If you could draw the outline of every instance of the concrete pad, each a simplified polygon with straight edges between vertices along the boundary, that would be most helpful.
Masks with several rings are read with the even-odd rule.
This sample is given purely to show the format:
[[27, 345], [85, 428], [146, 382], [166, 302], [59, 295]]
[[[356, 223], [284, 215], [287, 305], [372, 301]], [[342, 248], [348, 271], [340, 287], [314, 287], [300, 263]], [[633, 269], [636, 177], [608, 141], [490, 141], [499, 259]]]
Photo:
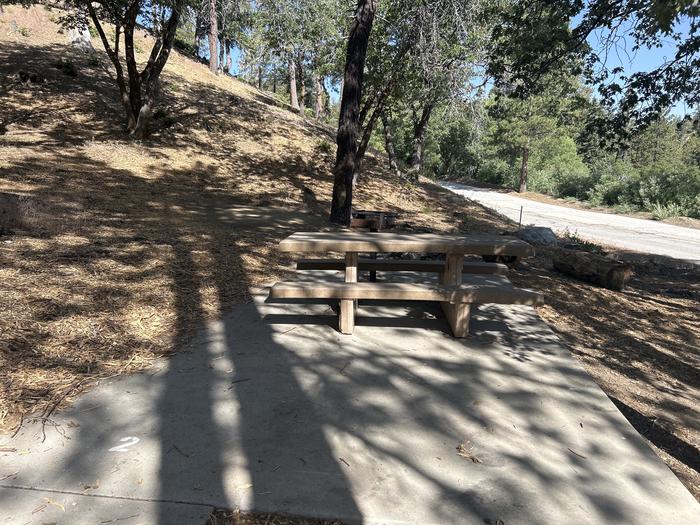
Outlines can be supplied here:
[[[17, 450], [0, 453], [0, 523], [202, 523], [211, 507], [229, 507], [342, 519], [349, 523], [405, 524], [484, 523], [700, 523], [700, 506], [639, 436], [543, 322], [527, 307], [479, 307], [475, 312], [470, 339], [453, 339], [435, 304], [362, 305], [354, 335], [344, 337], [333, 328], [337, 320], [326, 304], [264, 304], [260, 298], [203, 330], [187, 351], [143, 374], [104, 382], [46, 427], [45, 441], [39, 423], [28, 426], [14, 438], [0, 436], [0, 444]], [[468, 457], [457, 454], [461, 443]]]

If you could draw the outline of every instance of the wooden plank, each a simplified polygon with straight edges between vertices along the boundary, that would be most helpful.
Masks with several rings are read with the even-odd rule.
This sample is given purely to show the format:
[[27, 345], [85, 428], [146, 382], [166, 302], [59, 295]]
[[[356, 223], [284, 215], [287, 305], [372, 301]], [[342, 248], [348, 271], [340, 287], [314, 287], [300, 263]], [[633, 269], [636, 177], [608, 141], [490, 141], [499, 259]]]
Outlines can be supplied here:
[[[358, 271], [424, 272], [437, 273], [443, 272], [445, 261], [437, 260], [415, 260], [393, 259], [374, 259], [359, 257], [358, 262]], [[344, 270], [345, 265], [343, 260], [330, 258], [323, 259], [302, 259], [297, 262], [296, 270], [335, 270], [340, 271]], [[481, 274], [508, 274], [508, 267], [503, 264], [478, 261], [464, 261], [462, 273]]]
[[475, 284], [467, 283], [455, 286], [435, 284], [409, 283], [375, 283], [309, 282], [292, 281], [276, 283], [271, 289], [269, 297], [281, 299], [343, 299], [347, 300], [360, 299], [439, 301], [454, 303], [486, 303], [534, 305], [543, 304], [543, 296], [539, 292], [514, 287], [511, 283], [496, 282]]
[[[462, 280], [462, 273], [464, 258], [461, 254], [448, 253], [446, 257], [445, 264], [440, 276], [440, 283], [447, 286], [456, 286], [461, 284]], [[464, 309], [453, 303], [455, 301], [446, 301], [441, 303], [442, 310], [445, 314], [451, 329], [455, 337], [464, 337], [464, 333], [465, 329], [463, 325]], [[504, 278], [503, 287], [510, 286], [510, 282]], [[466, 326], [466, 331], [468, 334], [468, 326], [469, 310], [466, 314], [467, 319]]]
[[[444, 312], [449, 325], [454, 336], [458, 338], [466, 338], [469, 334], [469, 327], [471, 308], [471, 304], [467, 303], [458, 303], [456, 304], [442, 303]], [[449, 308], [445, 307], [446, 304]]]
[[383, 232], [297, 232], [280, 242], [278, 249], [284, 252], [341, 252], [407, 252], [420, 253], [424, 252], [453, 253], [480, 255], [508, 255], [522, 257], [534, 255], [534, 248], [522, 240], [512, 237], [493, 235], [449, 235], [427, 234], [406, 234]]
[[[352, 334], [354, 329], [355, 307], [356, 299], [341, 299], [340, 304], [339, 327], [340, 332], [344, 334]], [[345, 257], [345, 283], [351, 284], [357, 283], [358, 271], [358, 254], [355, 252], [348, 252]]]

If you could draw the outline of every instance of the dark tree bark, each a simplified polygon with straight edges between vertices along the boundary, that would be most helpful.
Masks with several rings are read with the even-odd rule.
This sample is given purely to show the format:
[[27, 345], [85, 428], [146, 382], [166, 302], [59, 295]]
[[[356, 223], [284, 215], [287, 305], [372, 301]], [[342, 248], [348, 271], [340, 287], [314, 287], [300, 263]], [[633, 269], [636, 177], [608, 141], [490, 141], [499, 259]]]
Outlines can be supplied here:
[[292, 109], [298, 112], [300, 108], [299, 104], [299, 100], [297, 95], [296, 74], [296, 67], [294, 59], [290, 58], [288, 63], [289, 77], [289, 82], [290, 102]]
[[259, 91], [260, 90], [262, 90], [263, 78], [263, 68], [262, 64], [259, 64], [258, 67], [257, 83]]
[[331, 222], [346, 225], [350, 225], [353, 193], [353, 181], [356, 169], [357, 141], [359, 130], [359, 117], [362, 92], [363, 73], [368, 44], [378, 0], [358, 0], [348, 40], [337, 137], [337, 151], [334, 172], [334, 183], [330, 217]]
[[428, 128], [428, 124], [435, 104], [431, 101], [424, 106], [419, 119], [414, 124], [414, 134], [412, 142], [412, 148], [409, 167], [409, 172], [411, 180], [417, 180], [422, 168], [423, 160], [423, 148], [425, 141], [425, 136]]
[[218, 24], [216, 8], [216, 0], [209, 0], [209, 30], [208, 34], [209, 48], [209, 68], [212, 73], [218, 73], [218, 54], [217, 50], [218, 36]]
[[204, 21], [200, 11], [197, 11], [195, 22], [194, 47], [193, 52], [193, 56], [199, 58], [199, 49], [200, 51], [202, 37], [204, 33]]
[[[162, 27], [149, 56], [146, 66], [139, 73], [136, 62], [134, 44], [134, 33], [140, 2], [135, 1], [127, 7], [123, 18], [115, 26], [114, 47], [111, 46], [92, 3], [87, 4], [88, 13], [99, 35], [107, 54], [115, 67], [117, 84], [119, 88], [121, 101], [126, 114], [127, 130], [133, 138], [142, 138], [147, 132], [153, 110], [157, 101], [159, 77], [171, 51], [180, 15], [180, 9], [171, 9], [169, 17]], [[124, 55], [127, 66], [126, 76], [120, 59], [121, 55], [119, 47], [122, 33], [125, 45]]]
[[301, 60], [299, 60], [298, 65], [298, 72], [300, 88], [299, 105], [299, 111], [302, 116], [306, 115], [305, 114], [305, 110], [306, 90], [305, 76]]
[[527, 191], [528, 173], [529, 147], [522, 147], [522, 159], [519, 177], [519, 188], [518, 192], [522, 193]]
[[387, 110], [382, 110], [381, 115], [385, 139], [385, 147], [388, 157], [389, 166], [392, 172], [394, 172], [397, 176], [402, 177], [403, 175], [397, 163], [393, 133], [390, 118]]

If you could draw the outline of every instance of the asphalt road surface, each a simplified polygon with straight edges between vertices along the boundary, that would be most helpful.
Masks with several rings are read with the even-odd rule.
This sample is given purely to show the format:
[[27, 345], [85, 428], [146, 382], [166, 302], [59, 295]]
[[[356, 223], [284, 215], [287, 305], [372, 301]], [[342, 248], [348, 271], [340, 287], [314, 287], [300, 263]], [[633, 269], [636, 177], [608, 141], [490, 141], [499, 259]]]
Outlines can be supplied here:
[[667, 224], [656, 221], [635, 218], [614, 214], [589, 211], [543, 203], [484, 188], [479, 188], [451, 182], [441, 182], [442, 186], [458, 194], [480, 203], [518, 222], [522, 208], [522, 224], [548, 227], [559, 232], [568, 230], [581, 238], [624, 250], [661, 255], [696, 263], [700, 263], [700, 230]]

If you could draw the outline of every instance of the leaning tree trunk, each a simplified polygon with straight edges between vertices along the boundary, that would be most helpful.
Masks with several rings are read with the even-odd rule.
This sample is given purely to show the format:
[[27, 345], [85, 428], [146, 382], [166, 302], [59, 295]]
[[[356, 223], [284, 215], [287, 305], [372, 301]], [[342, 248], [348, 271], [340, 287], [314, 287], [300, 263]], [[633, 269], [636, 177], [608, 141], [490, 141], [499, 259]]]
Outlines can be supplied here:
[[218, 71], [218, 60], [217, 62], [218, 54], [217, 50], [218, 36], [218, 26], [216, 4], [216, 0], [209, 0], [209, 31], [208, 35], [209, 45], [209, 68], [211, 72], [216, 74]]
[[422, 110], [420, 118], [414, 125], [414, 135], [412, 143], [412, 148], [409, 167], [409, 175], [412, 180], [417, 180], [422, 169], [423, 159], [423, 148], [430, 118], [433, 108], [433, 102], [426, 104]]
[[522, 159], [520, 172], [519, 177], [519, 188], [518, 192], [523, 193], [527, 191], [528, 175], [529, 147], [522, 147]]
[[385, 147], [388, 157], [389, 166], [392, 172], [394, 172], [398, 177], [402, 177], [403, 175], [396, 161], [396, 155], [391, 122], [386, 110], [382, 110], [381, 115], [385, 139]]
[[290, 102], [293, 110], [299, 112], [300, 107], [298, 98], [297, 94], [296, 75], [296, 67], [294, 59], [290, 58], [288, 63], [289, 77], [289, 82]]
[[357, 140], [364, 68], [368, 44], [378, 0], [358, 0], [353, 23], [350, 30], [347, 48], [337, 138], [337, 151], [334, 169], [334, 182], [330, 216], [330, 221], [349, 226], [351, 219], [353, 180], [356, 168]]

